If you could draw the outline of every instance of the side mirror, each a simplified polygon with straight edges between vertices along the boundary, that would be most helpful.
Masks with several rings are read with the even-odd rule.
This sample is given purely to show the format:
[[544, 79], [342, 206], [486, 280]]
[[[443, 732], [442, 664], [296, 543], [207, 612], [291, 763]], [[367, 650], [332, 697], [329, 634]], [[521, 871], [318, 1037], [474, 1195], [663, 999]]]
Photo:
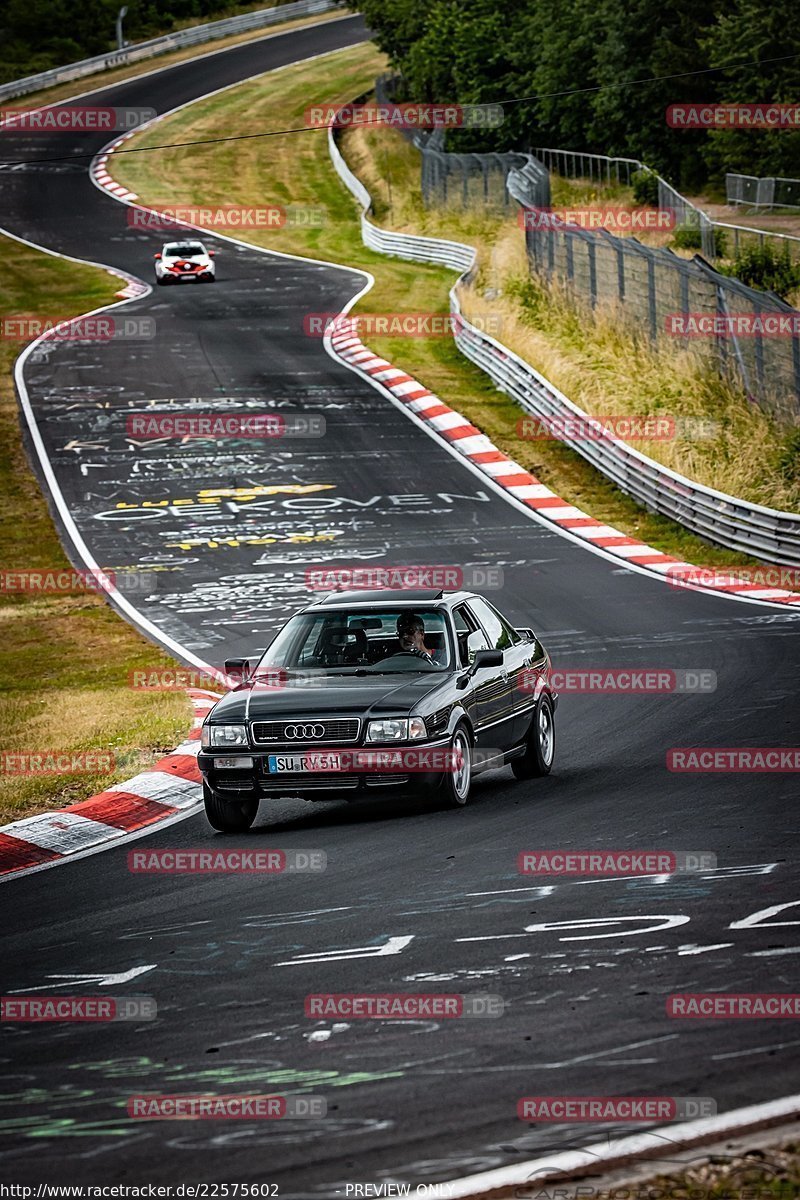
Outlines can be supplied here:
[[[470, 680], [480, 668], [502, 666], [504, 662], [503, 650], [493, 649], [470, 649], [468, 640], [468, 645], [471, 661], [469, 666], [456, 682], [456, 686], [460, 691], [467, 686]], [[483, 635], [477, 634], [481, 639]]]
[[472, 664], [472, 670], [475, 671], [482, 667], [491, 667], [502, 666], [504, 661], [503, 651], [496, 649], [481, 649], [476, 652]]
[[158, 260], [162, 258], [162, 254], [159, 252], [160, 253], [156, 253], [153, 255], [154, 259]]
[[214, 249], [210, 249], [208, 252], [209, 257], [211, 258], [215, 257], [216, 252]]
[[251, 664], [249, 658], [235, 658], [224, 661], [225, 674], [233, 679], [236, 686], [247, 681], [251, 674]]
[[517, 627], [516, 631], [524, 640], [531, 641], [535, 641], [536, 639], [534, 630], [530, 627]]

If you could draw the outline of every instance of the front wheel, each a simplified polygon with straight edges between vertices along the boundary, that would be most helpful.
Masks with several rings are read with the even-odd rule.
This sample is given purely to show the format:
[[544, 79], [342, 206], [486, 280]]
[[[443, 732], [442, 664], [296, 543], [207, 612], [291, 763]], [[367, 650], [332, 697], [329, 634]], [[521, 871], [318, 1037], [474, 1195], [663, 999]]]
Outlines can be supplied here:
[[543, 693], [535, 708], [524, 755], [512, 761], [511, 766], [516, 779], [522, 780], [549, 775], [551, 770], [555, 753], [555, 729], [553, 703], [550, 697]]
[[450, 745], [451, 760], [442, 785], [442, 795], [446, 807], [464, 807], [468, 802], [472, 781], [471, 743], [464, 725], [459, 725], [454, 732]]
[[203, 786], [204, 807], [208, 821], [215, 830], [225, 833], [240, 833], [249, 829], [255, 819], [258, 809], [258, 801], [254, 799], [232, 802], [220, 799], [204, 781]]

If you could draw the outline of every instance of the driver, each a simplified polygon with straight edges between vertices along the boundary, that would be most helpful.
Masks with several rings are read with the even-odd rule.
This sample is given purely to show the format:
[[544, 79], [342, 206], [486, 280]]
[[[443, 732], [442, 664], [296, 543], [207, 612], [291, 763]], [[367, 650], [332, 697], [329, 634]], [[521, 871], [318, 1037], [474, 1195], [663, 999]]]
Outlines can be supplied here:
[[424, 641], [425, 628], [423, 620], [418, 614], [411, 612], [402, 612], [397, 620], [397, 632], [402, 652], [412, 654], [434, 665], [434, 659], [426, 647]]

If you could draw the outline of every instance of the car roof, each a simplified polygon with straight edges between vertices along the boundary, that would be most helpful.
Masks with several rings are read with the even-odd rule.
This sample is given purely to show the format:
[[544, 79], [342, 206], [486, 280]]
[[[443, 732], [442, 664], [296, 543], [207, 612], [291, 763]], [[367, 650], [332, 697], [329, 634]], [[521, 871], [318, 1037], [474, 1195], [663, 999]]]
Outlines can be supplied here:
[[434, 604], [438, 602], [447, 605], [469, 598], [472, 593], [462, 591], [450, 592], [435, 589], [401, 590], [381, 589], [379, 590], [354, 590], [329, 593], [302, 611], [325, 610], [362, 605], [372, 606], [379, 604], [393, 607], [404, 606], [415, 607], [422, 603]]
[[162, 248], [167, 249], [171, 247], [189, 244], [197, 244], [202, 246], [203, 244], [202, 240], [197, 237], [192, 237], [191, 236], [184, 238], [164, 243]]

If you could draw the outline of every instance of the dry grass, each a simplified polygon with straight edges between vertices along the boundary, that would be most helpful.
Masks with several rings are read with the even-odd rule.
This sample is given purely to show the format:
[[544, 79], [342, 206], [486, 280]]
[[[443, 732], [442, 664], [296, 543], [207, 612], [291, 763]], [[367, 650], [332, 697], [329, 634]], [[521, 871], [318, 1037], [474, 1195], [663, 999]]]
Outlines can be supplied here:
[[[500, 340], [541, 372], [577, 405], [596, 417], [674, 417], [682, 435], [668, 440], [638, 440], [631, 444], [662, 464], [702, 484], [773, 508], [800, 510], [800, 474], [781, 469], [792, 456], [792, 435], [750, 402], [740, 387], [723, 379], [697, 355], [663, 343], [655, 346], [610, 306], [593, 312], [571, 298], [559, 284], [548, 285], [530, 278], [522, 235], [514, 217], [475, 211], [426, 210], [422, 207], [417, 151], [396, 131], [378, 128], [350, 130], [344, 139], [349, 163], [376, 199], [375, 218], [391, 228], [464, 240], [479, 247], [479, 271], [473, 283], [459, 292], [465, 314], [477, 321], [492, 317]], [[588, 182], [555, 179], [552, 207], [633, 203], [632, 190], [618, 185], [602, 189]], [[653, 245], [666, 244], [668, 235], [652, 234], [640, 239]], [[692, 436], [699, 427], [703, 437]]]
[[[675, 418], [679, 436], [662, 440], [641, 440], [630, 443], [664, 465], [707, 486], [775, 508], [796, 511], [800, 506], [800, 480], [780, 472], [779, 461], [789, 450], [788, 436], [768, 415], [748, 402], [740, 389], [724, 380], [692, 354], [656, 345], [626, 328], [612, 308], [590, 314], [575, 304], [559, 285], [544, 286], [490, 261], [473, 286], [461, 290], [465, 315], [486, 313], [486, 291], [492, 292], [491, 306], [502, 322], [501, 340], [543, 374], [571, 400], [593, 416], [605, 418], [624, 416]], [[502, 285], [502, 295], [493, 294]]]
[[642, 1180], [628, 1189], [622, 1187], [598, 1194], [594, 1200], [612, 1200], [625, 1194], [669, 1198], [673, 1200], [689, 1200], [693, 1197], [701, 1197], [705, 1200], [787, 1200], [800, 1194], [800, 1145], [794, 1140], [764, 1148], [756, 1147], [735, 1155], [719, 1154], [710, 1156], [708, 1161], [702, 1161], [702, 1149], [698, 1154], [701, 1160], [697, 1165], [688, 1167], [683, 1171]]

